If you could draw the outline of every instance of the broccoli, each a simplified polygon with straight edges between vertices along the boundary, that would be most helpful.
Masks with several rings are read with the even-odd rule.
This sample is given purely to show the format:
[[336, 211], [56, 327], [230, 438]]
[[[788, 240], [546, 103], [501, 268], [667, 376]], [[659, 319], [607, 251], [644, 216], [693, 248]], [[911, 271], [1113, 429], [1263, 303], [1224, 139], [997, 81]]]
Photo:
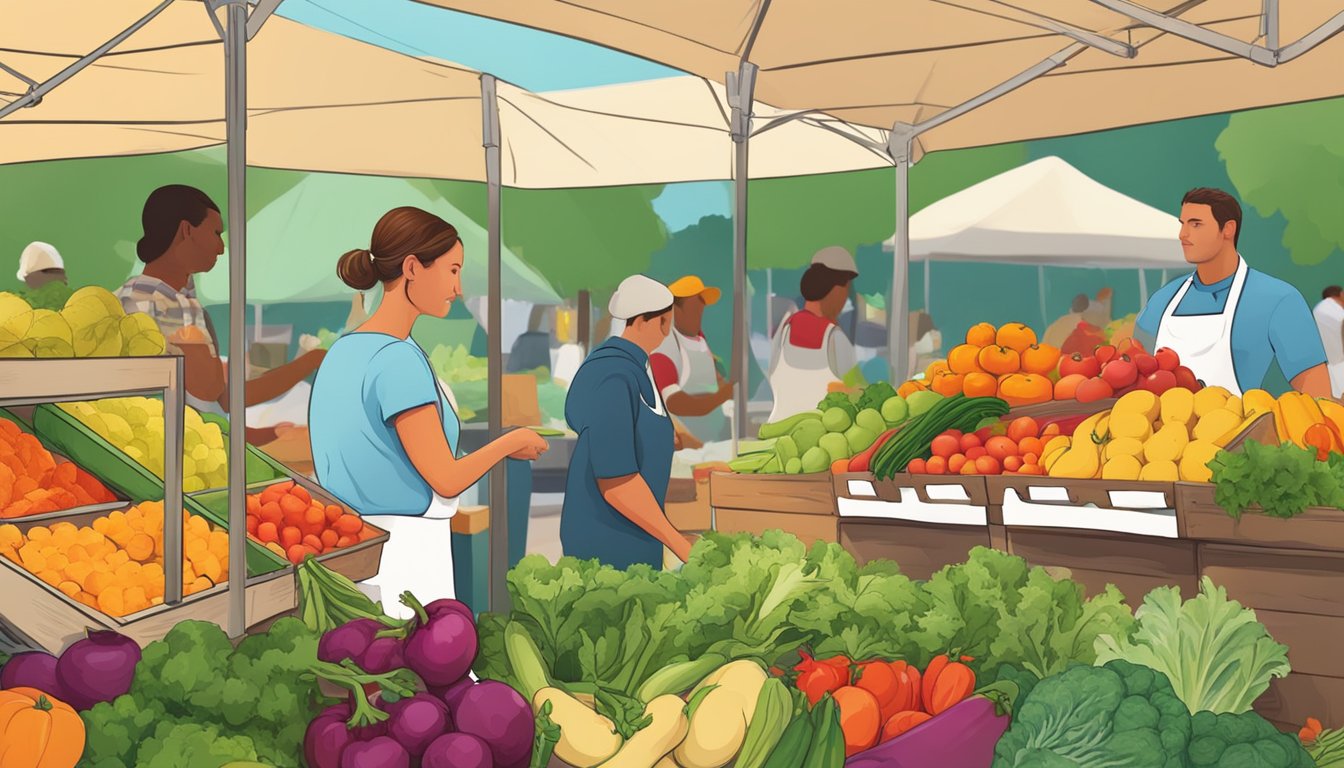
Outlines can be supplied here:
[[858, 413], [860, 409], [856, 407], [849, 395], [843, 392], [831, 392], [818, 404], [818, 410], [824, 413], [831, 408], [841, 408], [847, 413], [851, 421]]
[[1262, 717], [1254, 713], [1232, 714], [1215, 714], [1207, 711], [1195, 714], [1191, 719], [1192, 738], [1189, 747], [1189, 764], [1194, 768], [1312, 768], [1314, 762], [1295, 736], [1282, 733]]
[[161, 723], [152, 737], [141, 745], [135, 763], [138, 768], [215, 768], [233, 761], [256, 761], [258, 757], [251, 739], [243, 735], [224, 735], [215, 726], [196, 723]]
[[1027, 768], [1031, 766], [1106, 766], [1110, 768], [1185, 768], [1190, 731], [1190, 717], [1166, 678], [1148, 669], [1117, 660], [1103, 667], [1075, 667], [1041, 682], [1026, 697], [1011, 726], [996, 748], [994, 768]]
[[867, 387], [859, 398], [857, 404], [857, 410], [873, 409], [880, 412], [883, 405], [888, 399], [897, 395], [896, 390], [887, 382], [877, 382]]

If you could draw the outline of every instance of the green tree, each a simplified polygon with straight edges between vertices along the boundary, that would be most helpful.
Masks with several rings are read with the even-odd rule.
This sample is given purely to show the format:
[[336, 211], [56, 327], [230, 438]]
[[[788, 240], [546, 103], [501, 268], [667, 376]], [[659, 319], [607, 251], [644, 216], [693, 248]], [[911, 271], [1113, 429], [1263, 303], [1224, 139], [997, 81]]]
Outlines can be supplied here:
[[1303, 265], [1322, 264], [1336, 249], [1344, 249], [1344, 218], [1338, 214], [1338, 191], [1344, 172], [1344, 100], [1334, 99], [1234, 114], [1215, 145], [1242, 200], [1266, 218], [1281, 212], [1287, 224], [1282, 241], [1293, 262]]
[[[750, 184], [748, 204], [748, 262], [751, 269], [797, 268], [806, 264], [817, 250], [830, 245], [840, 245], [855, 251], [859, 246], [882, 242], [894, 233], [895, 170], [883, 168], [867, 171], [754, 181]], [[911, 214], [939, 199], [1026, 162], [1026, 145], [1016, 144], [930, 154], [912, 168], [910, 176]]]

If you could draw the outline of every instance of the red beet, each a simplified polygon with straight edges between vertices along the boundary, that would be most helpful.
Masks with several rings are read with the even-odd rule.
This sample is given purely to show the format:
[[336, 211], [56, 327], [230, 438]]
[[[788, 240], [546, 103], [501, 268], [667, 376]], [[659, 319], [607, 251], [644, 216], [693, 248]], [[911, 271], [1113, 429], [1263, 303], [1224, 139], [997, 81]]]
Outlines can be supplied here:
[[57, 658], [49, 653], [38, 651], [18, 653], [11, 657], [0, 672], [0, 690], [16, 687], [30, 687], [43, 692], [61, 701], [65, 701], [63, 690], [57, 679]]
[[461, 733], [454, 733], [441, 736], [432, 743], [426, 751], [421, 762], [422, 768], [495, 768], [489, 746], [478, 737]]
[[132, 640], [113, 631], [92, 631], [86, 637], [65, 650], [57, 664], [57, 680], [66, 697], [66, 702], [79, 711], [84, 711], [101, 702], [109, 702], [129, 691], [136, 667], [141, 658], [141, 648]]
[[339, 768], [410, 768], [411, 761], [410, 756], [404, 747], [391, 738], [383, 735], [367, 741], [353, 743], [346, 747], [341, 757]]

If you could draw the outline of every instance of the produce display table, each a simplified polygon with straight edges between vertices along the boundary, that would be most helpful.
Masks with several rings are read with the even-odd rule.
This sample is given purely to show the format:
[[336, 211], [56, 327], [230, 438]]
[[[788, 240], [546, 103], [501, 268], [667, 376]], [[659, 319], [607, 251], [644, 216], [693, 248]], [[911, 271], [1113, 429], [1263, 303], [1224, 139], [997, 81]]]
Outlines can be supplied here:
[[819, 540], [830, 543], [839, 541], [839, 517], [831, 474], [801, 475], [746, 475], [721, 473], [710, 476], [710, 502], [714, 511], [714, 529], [726, 533], [750, 533], [758, 535], [769, 529], [779, 529], [795, 535], [808, 544]]

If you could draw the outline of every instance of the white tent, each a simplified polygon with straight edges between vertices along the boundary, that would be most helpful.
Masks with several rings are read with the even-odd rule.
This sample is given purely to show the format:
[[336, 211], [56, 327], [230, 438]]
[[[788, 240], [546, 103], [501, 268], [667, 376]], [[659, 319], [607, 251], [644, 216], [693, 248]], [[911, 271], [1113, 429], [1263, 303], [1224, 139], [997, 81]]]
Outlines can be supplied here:
[[[1045, 157], [993, 177], [924, 208], [910, 219], [910, 261], [979, 262], [1037, 266], [1043, 317], [1049, 319], [1044, 306], [1044, 270], [1045, 266], [1105, 269], [1138, 269], [1141, 296], [1148, 297], [1145, 269], [1184, 269], [1188, 267], [1178, 241], [1179, 219], [1118, 192], [1094, 180], [1058, 157]], [[930, 304], [930, 269], [925, 266], [924, 297], [926, 311]], [[887, 251], [894, 251], [895, 237], [883, 244]]]

